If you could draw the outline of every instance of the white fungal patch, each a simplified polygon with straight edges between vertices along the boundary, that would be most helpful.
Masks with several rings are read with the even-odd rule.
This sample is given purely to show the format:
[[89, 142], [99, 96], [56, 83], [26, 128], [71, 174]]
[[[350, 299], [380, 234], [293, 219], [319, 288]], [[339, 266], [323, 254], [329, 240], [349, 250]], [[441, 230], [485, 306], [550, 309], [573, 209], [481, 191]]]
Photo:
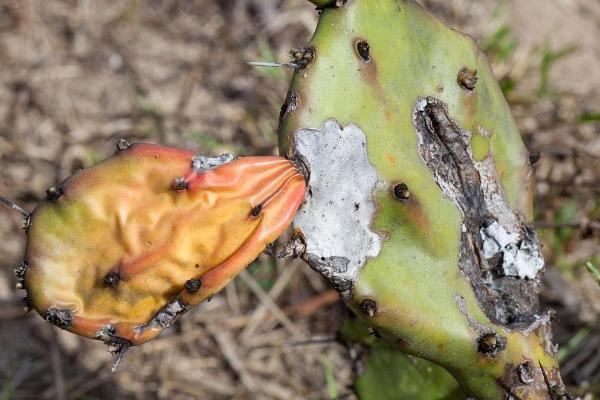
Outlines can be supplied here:
[[355, 125], [343, 127], [335, 120], [328, 120], [322, 129], [300, 129], [294, 133], [294, 158], [304, 163], [309, 170], [309, 189], [306, 201], [297, 214], [293, 226], [303, 234], [306, 244], [305, 258], [312, 268], [323, 274], [341, 293], [347, 295], [369, 257], [377, 257], [382, 247], [382, 238], [370, 228], [377, 208], [372, 194], [380, 181], [375, 168], [369, 161], [367, 153], [367, 140], [363, 131]]
[[232, 162], [235, 158], [233, 154], [228, 153], [215, 157], [210, 157], [201, 155], [197, 155], [193, 157], [192, 162], [192, 168], [194, 172], [198, 173], [210, 170], [227, 163]]
[[544, 268], [544, 261], [539, 242], [536, 237], [535, 233], [526, 230], [520, 216], [513, 211], [505, 199], [497, 178], [497, 174], [492, 157], [488, 156], [485, 160], [473, 164], [479, 173], [481, 181], [481, 187], [486, 207], [497, 219], [485, 229], [481, 229], [480, 234], [483, 244], [483, 254], [488, 260], [501, 252], [503, 255], [502, 267], [504, 275], [523, 278], [535, 279], [537, 273]]
[[483, 254], [485, 258], [489, 259], [500, 253], [503, 253], [502, 265], [505, 276], [534, 279], [538, 272], [542, 270], [544, 266], [544, 262], [538, 242], [525, 232], [523, 235], [508, 232], [495, 220], [492, 224], [480, 231], [480, 235], [483, 242]]

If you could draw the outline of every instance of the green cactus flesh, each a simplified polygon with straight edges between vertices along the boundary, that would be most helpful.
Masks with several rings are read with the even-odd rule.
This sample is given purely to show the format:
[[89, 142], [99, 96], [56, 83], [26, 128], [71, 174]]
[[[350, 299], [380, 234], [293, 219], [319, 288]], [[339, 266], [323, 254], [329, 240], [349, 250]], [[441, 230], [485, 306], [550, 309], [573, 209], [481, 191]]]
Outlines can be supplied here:
[[433, 361], [450, 371], [468, 394], [479, 399], [503, 399], [509, 394], [521, 399], [548, 399], [562, 387], [550, 331], [550, 314], [540, 312], [537, 298], [543, 264], [539, 242], [529, 226], [532, 216], [532, 175], [527, 152], [504, 98], [483, 55], [472, 38], [444, 26], [413, 0], [351, 0], [339, 7], [324, 8], [310, 46], [314, 49], [313, 62], [295, 73], [280, 119], [280, 152], [304, 165], [310, 178], [307, 198], [293, 224], [305, 247], [304, 260], [326, 277], [341, 293], [349, 306], [389, 341], [405, 352]]
[[117, 154], [104, 162], [76, 174], [48, 192], [48, 199], [33, 211], [28, 229], [25, 262], [17, 272], [19, 284], [27, 290], [29, 303], [48, 321], [62, 328], [86, 337], [99, 339], [121, 347], [140, 344], [153, 338], [191, 307], [212, 296], [241, 271], [287, 228], [304, 196], [305, 180], [293, 163], [280, 157], [250, 157], [235, 159], [227, 155], [215, 159], [197, 156], [190, 152], [148, 144], [137, 144], [130, 147], [123, 146]]

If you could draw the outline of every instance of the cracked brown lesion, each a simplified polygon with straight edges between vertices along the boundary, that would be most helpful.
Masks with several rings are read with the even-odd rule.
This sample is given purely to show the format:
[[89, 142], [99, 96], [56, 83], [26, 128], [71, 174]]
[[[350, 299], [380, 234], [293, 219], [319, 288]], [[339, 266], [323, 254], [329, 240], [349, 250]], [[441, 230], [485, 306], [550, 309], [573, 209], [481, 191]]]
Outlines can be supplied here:
[[[460, 268], [470, 282], [485, 313], [495, 324], [511, 328], [524, 328], [534, 323], [538, 318], [540, 284], [538, 279], [526, 279], [518, 270], [514, 277], [507, 274], [508, 257], [516, 258], [515, 263], [540, 262], [539, 246], [535, 233], [529, 229], [522, 216], [512, 209], [505, 199], [491, 156], [484, 162], [474, 162], [471, 149], [471, 132], [463, 129], [450, 116], [444, 103], [432, 97], [419, 98], [413, 112], [413, 121], [418, 139], [418, 151], [444, 195], [454, 202], [463, 215], [459, 258]], [[506, 233], [508, 243], [489, 252], [490, 246], [496, 244], [496, 238], [488, 238], [481, 233], [493, 225], [502, 228], [501, 233]], [[524, 257], [532, 254], [539, 257], [530, 259]], [[534, 249], [528, 253], [529, 248]]]

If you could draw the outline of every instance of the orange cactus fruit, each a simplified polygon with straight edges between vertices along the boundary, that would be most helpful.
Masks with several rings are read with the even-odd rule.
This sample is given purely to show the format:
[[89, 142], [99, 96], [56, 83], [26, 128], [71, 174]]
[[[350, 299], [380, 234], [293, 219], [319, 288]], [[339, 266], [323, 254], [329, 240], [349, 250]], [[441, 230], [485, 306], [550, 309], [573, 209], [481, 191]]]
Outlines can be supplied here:
[[267, 245], [277, 239], [290, 224], [305, 195], [305, 178], [292, 162], [280, 157], [248, 157], [236, 159], [228, 155], [215, 158], [196, 156], [191, 152], [148, 144], [121, 144], [120, 151], [108, 160], [74, 175], [48, 191], [48, 199], [35, 209], [31, 216], [24, 263], [19, 270], [23, 287], [28, 291], [28, 303], [48, 321], [61, 328], [85, 337], [98, 339], [122, 349], [148, 341], [173, 324], [180, 315], [219, 291], [261, 253]]

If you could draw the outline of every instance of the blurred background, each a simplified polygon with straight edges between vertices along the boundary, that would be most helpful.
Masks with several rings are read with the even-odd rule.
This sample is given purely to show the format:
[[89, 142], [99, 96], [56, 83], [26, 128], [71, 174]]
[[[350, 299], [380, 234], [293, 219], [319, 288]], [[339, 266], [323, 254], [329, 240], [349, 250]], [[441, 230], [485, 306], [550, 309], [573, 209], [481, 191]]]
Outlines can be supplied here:
[[[76, 171], [112, 155], [117, 138], [183, 147], [207, 154], [276, 154], [277, 115], [285, 96], [290, 72], [282, 69], [256, 69], [241, 61], [288, 61], [288, 50], [308, 43], [318, 17], [311, 3], [300, 0], [118, 0], [0, 0], [0, 193], [31, 210], [44, 195], [46, 189]], [[118, 373], [110, 373], [111, 357], [102, 343], [84, 340], [51, 327], [34, 314], [23, 314], [12, 271], [22, 257], [24, 241], [19, 215], [0, 208], [0, 396], [5, 399], [351, 399], [357, 354], [334, 339], [348, 313], [337, 297], [316, 273], [298, 261], [277, 261], [265, 254], [214, 300], [191, 311], [162, 338], [129, 351]], [[560, 343], [563, 375], [573, 391], [589, 400], [600, 396], [600, 286], [590, 271], [600, 266], [600, 0], [429, 0], [421, 2], [448, 24], [477, 38], [491, 61], [526, 142], [537, 162], [536, 223], [543, 241], [548, 270], [545, 276], [544, 304], [557, 310], [556, 340]]]

